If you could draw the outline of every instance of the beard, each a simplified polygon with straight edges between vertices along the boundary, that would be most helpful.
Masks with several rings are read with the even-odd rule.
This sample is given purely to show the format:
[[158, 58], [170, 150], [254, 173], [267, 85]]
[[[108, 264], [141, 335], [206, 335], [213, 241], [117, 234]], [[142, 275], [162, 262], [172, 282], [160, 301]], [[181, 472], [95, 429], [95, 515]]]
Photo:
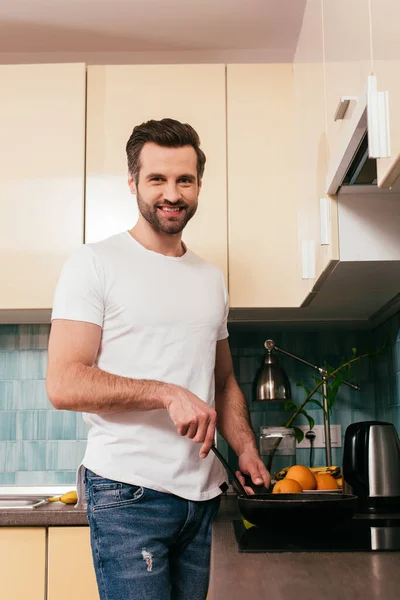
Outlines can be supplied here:
[[[190, 206], [183, 202], [171, 203], [167, 201], [150, 206], [145, 202], [137, 190], [136, 197], [139, 211], [144, 218], [152, 227], [155, 231], [172, 235], [179, 233], [184, 229], [189, 220], [193, 217], [197, 210], [198, 205], [197, 198], [195, 203]], [[158, 207], [162, 205], [181, 208], [178, 216], [169, 216], [166, 214], [162, 214]]]

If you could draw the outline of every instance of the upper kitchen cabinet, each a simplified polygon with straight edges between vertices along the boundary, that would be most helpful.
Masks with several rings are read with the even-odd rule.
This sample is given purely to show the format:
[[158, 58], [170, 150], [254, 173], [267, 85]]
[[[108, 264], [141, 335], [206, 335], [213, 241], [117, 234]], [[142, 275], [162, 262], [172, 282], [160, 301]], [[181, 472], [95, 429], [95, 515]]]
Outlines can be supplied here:
[[132, 227], [137, 220], [137, 207], [135, 197], [131, 195], [127, 183], [127, 164], [125, 148], [134, 126], [150, 119], [173, 118], [192, 125], [200, 136], [201, 146], [207, 157], [202, 189], [200, 194], [198, 212], [185, 229], [183, 239], [192, 250], [220, 267], [227, 275], [227, 232], [225, 74], [225, 65], [152, 65], [148, 66], [88, 66], [87, 158], [86, 163], [87, 182], [86, 193], [86, 225], [85, 242], [94, 242]]
[[244, 65], [228, 65], [227, 72], [228, 206], [229, 232], [229, 281], [230, 303], [232, 308], [262, 307], [299, 307], [310, 290], [310, 279], [302, 279], [301, 258], [298, 217], [297, 168], [296, 124], [294, 117], [293, 64], [248, 64]]
[[372, 69], [371, 58], [371, 47], [370, 24], [368, 0], [323, 0], [322, 6], [323, 12], [323, 24], [326, 84], [328, 160], [332, 159], [338, 149], [338, 145], [356, 104], [355, 100], [351, 101], [343, 119], [335, 120], [335, 113], [340, 101], [343, 96], [357, 97], [367, 84], [367, 78], [371, 73]]
[[[321, 0], [307, 0], [293, 65], [294, 79], [294, 111], [296, 128], [293, 132], [293, 144], [296, 149], [296, 158], [290, 172], [296, 179], [296, 187], [299, 239], [303, 247], [299, 249], [299, 253], [305, 254], [304, 258], [311, 261], [311, 278], [317, 280], [329, 264], [331, 260], [337, 256], [337, 233], [336, 206], [335, 199], [326, 198], [326, 183], [328, 151], [326, 129], [324, 56]], [[321, 230], [322, 221], [325, 229]]]
[[[400, 11], [400, 3], [393, 0], [371, 0], [371, 17], [373, 64], [373, 71], [376, 76], [379, 90], [388, 92], [390, 140], [390, 157], [377, 159], [378, 186], [387, 188], [392, 186], [400, 174], [400, 82], [399, 78], [400, 68], [400, 38], [399, 33]], [[398, 181], [396, 188], [400, 187]]]
[[62, 264], [69, 254], [83, 242], [85, 115], [85, 64], [47, 65], [14, 65], [0, 66], [0, 143], [3, 150], [0, 162], [0, 217], [1, 227], [0, 250], [0, 309], [51, 309], [55, 286]]

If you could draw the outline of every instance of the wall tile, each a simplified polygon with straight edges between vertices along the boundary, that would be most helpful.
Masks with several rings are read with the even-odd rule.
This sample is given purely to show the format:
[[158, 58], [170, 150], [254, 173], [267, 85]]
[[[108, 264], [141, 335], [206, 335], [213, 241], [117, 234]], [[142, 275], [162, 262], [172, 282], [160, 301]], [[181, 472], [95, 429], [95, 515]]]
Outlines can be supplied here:
[[[325, 449], [314, 449], [313, 462], [313, 467], [320, 466], [326, 466], [326, 454]], [[310, 464], [310, 449], [297, 449], [296, 454], [296, 460], [297, 464], [303, 464], [309, 466]], [[336, 466], [342, 466], [342, 448], [332, 448], [332, 464]]]
[[240, 379], [240, 360], [238, 356], [232, 356], [233, 369], [234, 369], [235, 376], [239, 381]]
[[16, 475], [14, 472], [4, 473], [0, 472], [0, 485], [14, 485], [16, 482]]
[[[334, 419], [332, 419], [332, 423], [334, 420], [337, 424], [341, 424], [342, 432], [342, 438], [344, 438], [345, 432], [348, 426], [353, 422], [352, 413], [350, 408], [342, 410], [338, 410], [336, 411]], [[373, 414], [372, 419], [376, 418], [375, 417], [375, 414]]]
[[17, 465], [18, 463], [17, 471], [46, 471], [46, 442], [38, 441], [23, 441], [17, 442], [18, 458]]
[[50, 325], [40, 324], [34, 324], [32, 325], [20, 325], [18, 328], [18, 349], [23, 350], [47, 350], [48, 344], [48, 339], [50, 331]]
[[0, 354], [0, 380], [15, 380], [19, 379], [19, 351], [11, 351], [7, 352], [1, 351]]
[[0, 473], [7, 472], [15, 472], [17, 468], [17, 459], [18, 455], [17, 453], [16, 442], [0, 442]]
[[37, 379], [42, 380], [46, 378], [47, 360], [47, 352], [42, 350], [33, 351], [27, 350], [21, 350], [19, 353], [19, 373], [18, 380], [27, 380]]
[[16, 411], [0, 411], [0, 440], [11, 441], [16, 440]]
[[30, 410], [22, 411], [22, 410], [18, 412], [17, 421], [17, 439], [27, 441], [46, 440], [46, 427], [48, 415], [48, 411], [44, 410], [40, 410], [34, 411]]
[[15, 474], [15, 481], [16, 485], [39, 485], [51, 483], [57, 483], [49, 478], [49, 472], [45, 471], [30, 470], [25, 470], [23, 471], [17, 471]]
[[240, 388], [243, 393], [245, 396], [249, 409], [251, 409], [253, 404], [255, 404], [253, 401], [253, 388], [252, 384], [250, 384], [239, 382]]
[[17, 471], [15, 474], [15, 485], [37, 485], [44, 484], [42, 485], [59, 484], [61, 485], [66, 484], [71, 484], [73, 487], [76, 483], [76, 470], [64, 471]]
[[8, 410], [17, 408], [16, 395], [17, 382], [11, 381], [0, 381], [0, 410]]
[[282, 426], [285, 420], [285, 417], [281, 411], [270, 411], [268, 412], [253, 412], [250, 414], [253, 430], [258, 440], [259, 435], [260, 431], [260, 427], [265, 426]]
[[77, 477], [77, 472], [75, 468], [74, 470], [58, 471], [49, 471], [49, 482], [59, 484], [71, 484], [73, 487], [76, 483]]
[[18, 348], [18, 325], [0, 325], [0, 352], [5, 351], [9, 352]]
[[385, 421], [392, 422], [400, 434], [400, 379], [398, 376], [400, 368], [400, 313], [398, 313], [381, 326], [374, 333], [374, 337], [377, 345], [385, 343], [388, 345], [382, 355], [378, 356], [374, 362], [374, 373], [375, 377], [374, 382], [375, 392], [376, 418]]
[[46, 454], [47, 458], [46, 467], [47, 470], [70, 470], [77, 469], [84, 456], [86, 442], [82, 441], [49, 441], [46, 445]]
[[239, 360], [240, 382], [243, 383], [253, 383], [257, 372], [261, 366], [261, 362], [258, 357], [245, 356], [241, 356]]
[[366, 421], [373, 420], [376, 416], [366, 409], [364, 410], [352, 410], [351, 413], [351, 418], [353, 423]]
[[16, 387], [15, 391], [17, 408], [21, 410], [46, 409], [51, 409], [52, 407], [47, 395], [45, 380], [30, 380], [28, 379], [23, 381], [15, 382]]
[[77, 438], [76, 424], [77, 420], [77, 414], [70, 411], [54, 411], [48, 411], [47, 426], [47, 440], [76, 440]]

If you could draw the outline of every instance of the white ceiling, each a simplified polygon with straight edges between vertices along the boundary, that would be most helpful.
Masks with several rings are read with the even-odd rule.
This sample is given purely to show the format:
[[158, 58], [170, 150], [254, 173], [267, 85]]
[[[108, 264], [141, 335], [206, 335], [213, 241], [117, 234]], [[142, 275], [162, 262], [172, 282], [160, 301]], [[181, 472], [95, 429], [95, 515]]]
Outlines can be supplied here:
[[262, 49], [266, 59], [270, 50], [272, 60], [289, 61], [293, 60], [305, 8], [306, 0], [0, 0], [0, 53], [120, 52], [193, 51], [226, 50], [249, 50]]

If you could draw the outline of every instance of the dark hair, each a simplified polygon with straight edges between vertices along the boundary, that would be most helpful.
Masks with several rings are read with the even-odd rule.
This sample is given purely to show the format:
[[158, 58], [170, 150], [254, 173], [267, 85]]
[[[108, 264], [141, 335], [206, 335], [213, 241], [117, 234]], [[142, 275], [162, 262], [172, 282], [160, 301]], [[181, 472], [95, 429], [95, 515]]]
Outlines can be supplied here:
[[140, 163], [140, 157], [143, 146], [149, 141], [164, 147], [180, 147], [188, 145], [193, 147], [197, 156], [197, 177], [200, 182], [203, 176], [206, 159], [204, 152], [200, 148], [200, 139], [193, 127], [170, 118], [165, 118], [161, 120], [150, 120], [135, 127], [126, 145], [126, 149], [129, 171], [137, 184], [139, 179]]

